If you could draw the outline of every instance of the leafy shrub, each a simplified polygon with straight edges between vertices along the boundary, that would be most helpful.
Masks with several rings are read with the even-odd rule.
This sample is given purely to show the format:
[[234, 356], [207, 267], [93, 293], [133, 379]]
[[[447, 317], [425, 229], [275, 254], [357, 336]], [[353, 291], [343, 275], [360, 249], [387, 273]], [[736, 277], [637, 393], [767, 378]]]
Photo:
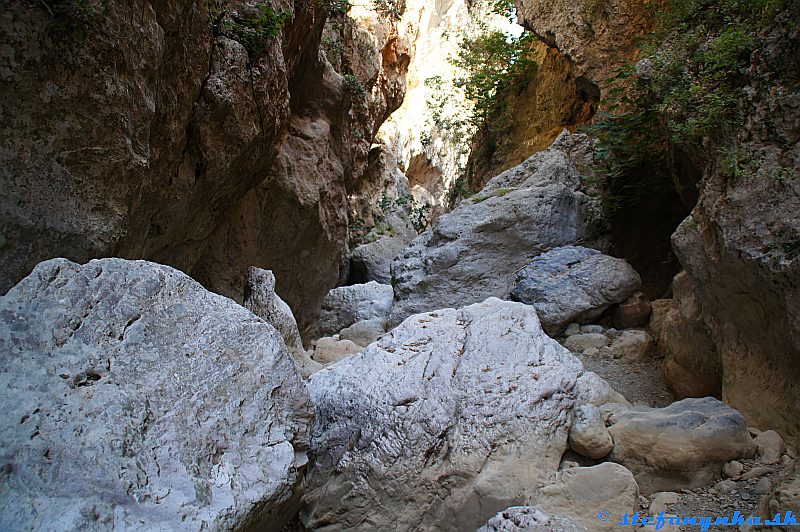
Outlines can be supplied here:
[[400, 20], [405, 9], [405, 0], [373, 0], [373, 5], [376, 12], [381, 15], [390, 19], [396, 20]]
[[668, 152], [672, 145], [688, 146], [696, 152], [701, 145], [705, 153], [721, 152], [720, 172], [734, 179], [751, 172], [750, 156], [722, 149], [730, 137], [748, 75], [757, 34], [783, 4], [783, 0], [668, 0], [657, 20], [655, 31], [642, 42], [641, 76], [636, 76], [635, 65], [626, 65], [618, 71], [615, 77], [607, 81], [603, 109], [589, 131], [599, 139], [596, 151], [596, 160], [605, 176], [603, 200], [606, 214], [612, 215], [621, 207], [658, 192], [659, 187], [671, 186]]
[[497, 114], [502, 107], [504, 99], [502, 95], [513, 88], [526, 86], [536, 71], [538, 65], [535, 61], [536, 53], [534, 49], [535, 37], [529, 33], [524, 33], [518, 37], [510, 37], [499, 31], [487, 31], [474, 38], [463, 38], [458, 54], [451, 61], [453, 65], [465, 72], [463, 76], [456, 78], [455, 86], [463, 89], [467, 98], [475, 103], [472, 120], [475, 125], [483, 125], [490, 116]]
[[347, 0], [320, 0], [320, 4], [327, 10], [332, 17], [345, 16], [352, 6], [352, 4]]
[[362, 97], [366, 95], [366, 91], [360, 81], [355, 75], [351, 74], [345, 74], [344, 77], [343, 84], [346, 89], [352, 94], [362, 96]]
[[239, 42], [252, 54], [264, 53], [270, 38], [280, 35], [286, 22], [292, 19], [292, 13], [287, 10], [277, 10], [266, 4], [260, 3], [255, 5], [259, 12], [258, 16], [250, 18], [243, 18], [233, 17], [233, 20], [225, 21], [222, 26], [221, 33]]

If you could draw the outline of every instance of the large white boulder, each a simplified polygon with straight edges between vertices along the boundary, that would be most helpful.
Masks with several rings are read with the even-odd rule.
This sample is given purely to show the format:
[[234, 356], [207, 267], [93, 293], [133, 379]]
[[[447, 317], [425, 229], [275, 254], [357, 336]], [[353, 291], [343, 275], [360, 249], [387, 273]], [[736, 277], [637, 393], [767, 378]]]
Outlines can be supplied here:
[[658, 409], [638, 407], [618, 412], [614, 417], [614, 423], [609, 429], [615, 445], [608, 458], [625, 466], [633, 472], [643, 492], [676, 491], [698, 487], [720, 476], [721, 467], [724, 463], [741, 458], [751, 458], [757, 449], [748, 431], [744, 417], [738, 412], [714, 398], [686, 399]]
[[295, 512], [299, 499], [313, 414], [306, 391], [278, 331], [229, 299], [205, 291], [201, 285], [175, 269], [147, 262], [116, 259], [94, 260], [82, 266], [62, 258], [44, 262], [0, 300], [0, 448], [4, 459], [0, 484], [0, 530], [227, 530], [249, 528], [278, 531]]
[[367, 283], [341, 287], [330, 290], [323, 300], [318, 324], [317, 333], [319, 337], [332, 335], [360, 321], [377, 319], [382, 320], [387, 319], [392, 308], [393, 292], [392, 286], [371, 281]]
[[311, 446], [315, 456], [301, 516], [305, 525], [316, 530], [407, 530], [432, 529], [445, 522], [451, 530], [474, 530], [499, 510], [525, 502], [529, 494], [551, 481], [566, 447], [576, 382], [583, 369], [579, 361], [542, 331], [533, 307], [493, 298], [458, 310], [448, 309], [413, 316], [364, 351], [314, 374], [307, 384], [318, 414]]

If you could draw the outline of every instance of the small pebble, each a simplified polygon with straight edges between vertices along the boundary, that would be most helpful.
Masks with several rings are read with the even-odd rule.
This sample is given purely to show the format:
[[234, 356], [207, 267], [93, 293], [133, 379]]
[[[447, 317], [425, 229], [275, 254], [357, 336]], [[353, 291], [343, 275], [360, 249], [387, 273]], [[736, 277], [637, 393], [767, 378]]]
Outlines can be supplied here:
[[736, 493], [736, 486], [737, 486], [735, 482], [731, 480], [723, 480], [714, 485], [713, 490], [717, 493], [723, 494], [730, 493]]

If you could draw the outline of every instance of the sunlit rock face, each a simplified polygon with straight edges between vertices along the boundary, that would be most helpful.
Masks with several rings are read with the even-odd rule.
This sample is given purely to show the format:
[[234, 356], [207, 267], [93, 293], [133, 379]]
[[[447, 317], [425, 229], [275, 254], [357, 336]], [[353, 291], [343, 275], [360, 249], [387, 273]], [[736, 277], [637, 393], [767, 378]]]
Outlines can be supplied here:
[[647, 33], [653, 25], [651, 14], [663, 1], [657, 0], [519, 0], [517, 13], [520, 24], [532, 31], [545, 43], [559, 50], [574, 64], [576, 77], [585, 77], [597, 84], [613, 76], [617, 68], [636, 55], [637, 38]]
[[469, 141], [476, 130], [468, 122], [472, 104], [465, 98], [463, 91], [453, 85], [453, 79], [462, 73], [451, 63], [451, 59], [459, 52], [461, 41], [484, 31], [478, 24], [485, 24], [488, 29], [510, 32], [522, 30], [502, 17], [489, 11], [483, 3], [463, 0], [409, 0], [406, 4], [406, 25], [398, 28], [411, 44], [412, 61], [409, 69], [407, 93], [403, 104], [380, 129], [379, 138], [394, 154], [400, 168], [408, 178], [416, 202], [437, 207], [445, 204], [448, 190], [465, 169], [470, 149]]

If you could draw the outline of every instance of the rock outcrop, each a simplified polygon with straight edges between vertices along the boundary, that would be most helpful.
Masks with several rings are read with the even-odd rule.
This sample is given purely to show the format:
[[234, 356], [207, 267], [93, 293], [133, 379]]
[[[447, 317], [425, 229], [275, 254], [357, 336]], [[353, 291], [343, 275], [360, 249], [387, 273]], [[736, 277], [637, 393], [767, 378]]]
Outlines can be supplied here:
[[673, 281], [673, 298], [666, 316], [656, 325], [660, 332], [658, 339], [659, 346], [664, 356], [663, 371], [666, 383], [678, 398], [714, 396], [721, 397], [722, 385], [722, 365], [717, 347], [705, 321], [703, 311], [695, 294], [695, 286], [691, 279], [685, 272], [680, 272]]
[[296, 364], [302, 376], [306, 376], [322, 367], [311, 360], [303, 345], [299, 332], [296, 321], [290, 308], [275, 292], [276, 279], [272, 271], [251, 267], [249, 271], [245, 288], [243, 306], [277, 329]]
[[557, 49], [567, 57], [573, 65], [575, 76], [587, 78], [598, 85], [613, 76], [617, 67], [630, 61], [636, 56], [638, 39], [652, 29], [653, 21], [649, 14], [649, 9], [654, 9], [661, 0], [611, 0], [595, 1], [573, 0], [524, 0], [518, 4], [518, 20], [526, 28], [534, 32], [543, 42]]
[[[800, 87], [781, 65], [790, 64], [798, 71], [797, 59], [786, 47], [786, 42], [799, 42], [800, 29], [788, 23], [789, 13], [784, 13], [771, 29], [753, 63], [753, 85], [745, 91], [747, 119], [732, 153], [757, 154], [758, 162], [750, 166], [741, 178], [731, 179], [719, 170], [719, 164], [709, 164], [698, 204], [689, 220], [680, 226], [673, 237], [673, 246], [694, 287], [694, 294], [703, 313], [703, 319], [715, 341], [721, 364], [722, 399], [743, 412], [753, 426], [776, 429], [793, 438], [800, 437], [800, 395], [797, 387], [800, 380], [800, 199], [796, 165], [800, 157], [800, 123], [796, 120], [800, 109]], [[799, 16], [795, 5], [792, 21]]]
[[614, 441], [614, 449], [608, 458], [625, 466], [633, 472], [643, 492], [676, 491], [700, 486], [714, 478], [719, 478], [722, 464], [736, 459], [753, 457], [755, 450], [755, 445], [747, 430], [745, 419], [741, 414], [713, 398], [699, 399], [686, 399], [660, 409], [653, 409], [638, 407], [617, 413], [609, 430]]
[[[84, 9], [69, 9], [69, 1], [50, 9], [46, 3], [11, 2], [1, 18], [4, 37], [0, 136], [11, 140], [0, 149], [0, 216], [4, 221], [0, 249], [0, 293], [8, 289], [41, 260], [59, 255], [81, 262], [100, 256], [144, 258], [175, 266], [200, 280], [207, 288], [242, 301], [242, 279], [251, 265], [273, 270], [280, 281], [282, 298], [295, 310], [301, 333], [309, 334], [323, 295], [338, 281], [347, 239], [349, 197], [362, 189], [369, 149], [380, 125], [402, 101], [409, 58], [406, 43], [397, 36], [397, 22], [374, 11], [355, 7], [348, 16], [327, 10], [323, 2], [228, 0], [217, 2], [133, 1], [110, 4], [89, 1]], [[256, 32], [252, 21], [262, 19], [277, 30]]]
[[574, 389], [582, 368], [581, 363], [542, 331], [534, 310], [528, 306], [493, 298], [458, 310], [448, 309], [413, 316], [363, 352], [313, 375], [307, 384], [318, 414], [312, 444], [315, 456], [301, 516], [305, 525], [315, 529], [412, 530], [446, 523], [452, 530], [476, 529], [498, 510], [523, 502], [554, 475], [566, 446]]
[[574, 137], [565, 132], [554, 147], [534, 155], [522, 164], [492, 179], [480, 194], [459, 204], [454, 210], [440, 217], [431, 229], [420, 235], [392, 265], [395, 300], [390, 321], [395, 325], [411, 314], [447, 307], [458, 307], [477, 302], [489, 297], [507, 297], [511, 289], [515, 273], [534, 257], [550, 248], [566, 245], [588, 236], [587, 197], [581, 190], [580, 174], [562, 146], [571, 141], [578, 143], [589, 139]]
[[273, 327], [229, 299], [209, 293], [177, 269], [146, 262], [115, 259], [96, 260], [81, 266], [61, 258], [44, 262], [0, 300], [0, 398], [2, 405], [0, 440], [4, 463], [0, 485], [0, 528], [62, 530], [211, 530], [252, 529], [279, 531], [297, 509], [313, 415], [311, 403], [281, 337]]
[[588, 323], [601, 315], [614, 304], [621, 303], [634, 293], [642, 283], [639, 275], [626, 261], [605, 255], [596, 250], [578, 246], [566, 246], [549, 251], [539, 256], [518, 273], [516, 284], [511, 293], [511, 299], [535, 306], [545, 331], [552, 335], [557, 335], [571, 322]]
[[[593, 530], [614, 530], [618, 528], [615, 518], [626, 513], [632, 514], [638, 504], [638, 487], [632, 473], [618, 464], [606, 463], [596, 466], [567, 469], [558, 473], [554, 483], [544, 488], [535, 501], [535, 506], [512, 507], [500, 512], [477, 532], [540, 532], [551, 531], [575, 532]], [[612, 519], [605, 521], [598, 520], [598, 507], [601, 513], [607, 511]]]
[[392, 307], [393, 291], [391, 286], [372, 281], [364, 284], [341, 287], [330, 290], [323, 300], [317, 330], [319, 336], [334, 334], [361, 321], [377, 319], [384, 320], [388, 318]]
[[[534, 504], [549, 513], [566, 517], [590, 530], [620, 530], [616, 518], [633, 513], [638, 506], [639, 488], [633, 474], [621, 465], [607, 462], [593, 467], [579, 467], [562, 470], [558, 473], [553, 483], [545, 487], [534, 498]], [[598, 519], [598, 512], [607, 512], [613, 517], [605, 522]]]
[[478, 529], [478, 532], [589, 532], [586, 528], [565, 517], [550, 515], [535, 507], [525, 506], [510, 507], [498, 513], [488, 521], [485, 525]]
[[764, 497], [760, 503], [759, 507], [760, 515], [770, 518], [774, 517], [777, 512], [781, 512], [782, 516], [786, 516], [787, 512], [791, 512], [796, 516], [800, 515], [800, 462], [795, 458], [792, 464], [783, 472], [778, 480]]
[[568, 440], [569, 447], [574, 451], [588, 458], [599, 459], [608, 455], [613, 447], [613, 440], [605, 425], [598, 407], [589, 403], [576, 405], [573, 414], [573, 420], [569, 431]]

